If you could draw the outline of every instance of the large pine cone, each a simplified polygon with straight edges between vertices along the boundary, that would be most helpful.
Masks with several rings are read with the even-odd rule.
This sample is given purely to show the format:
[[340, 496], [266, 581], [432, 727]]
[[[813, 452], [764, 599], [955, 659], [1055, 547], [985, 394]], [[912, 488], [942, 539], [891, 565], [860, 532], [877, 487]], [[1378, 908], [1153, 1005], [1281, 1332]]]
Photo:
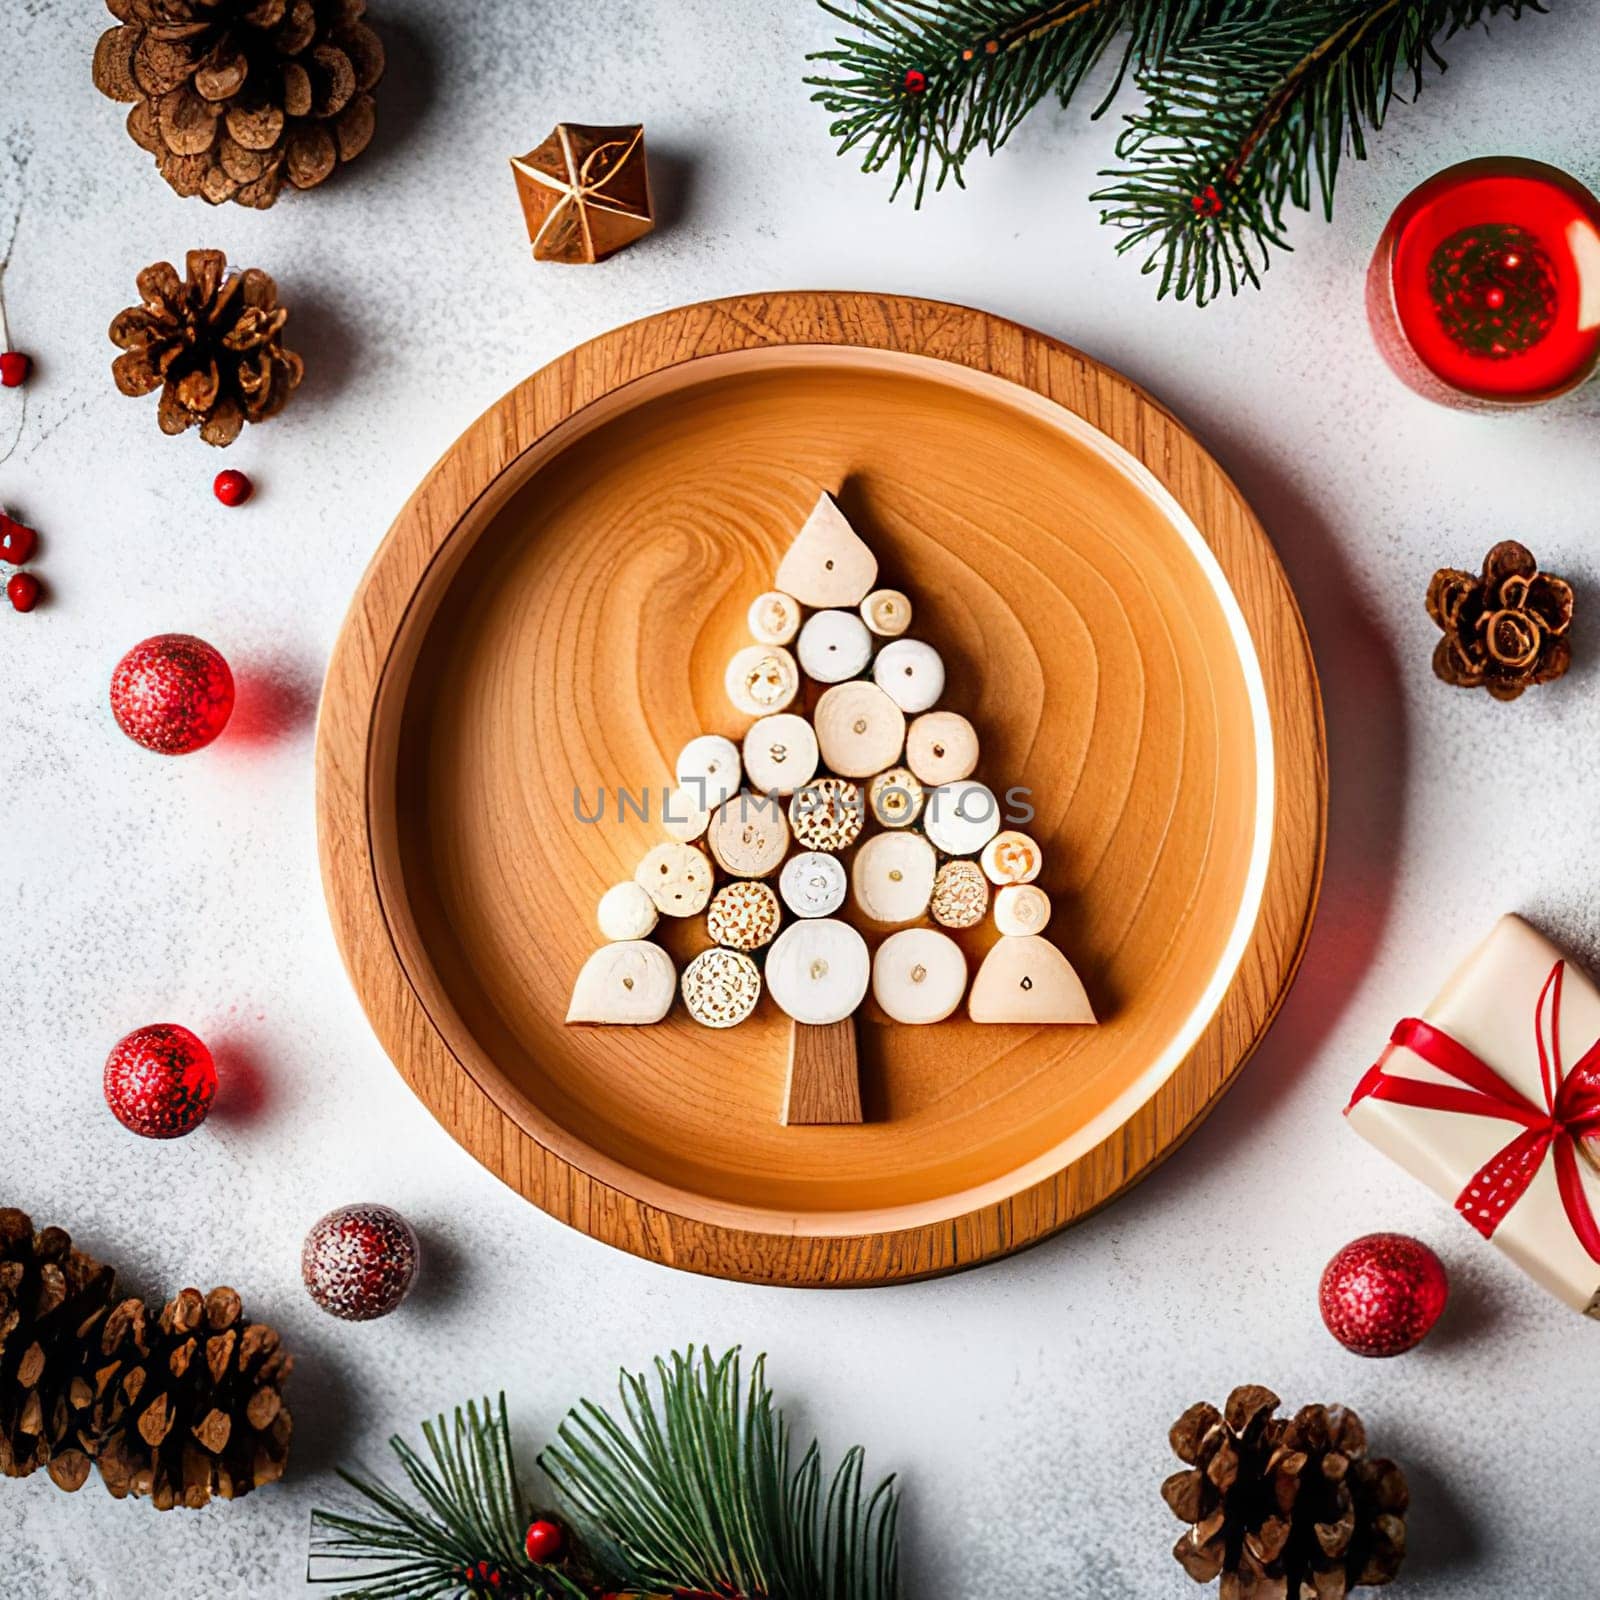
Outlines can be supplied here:
[[107, 1315], [114, 1291], [114, 1271], [73, 1247], [67, 1233], [53, 1226], [36, 1233], [29, 1217], [18, 1209], [0, 1209], [0, 1474], [22, 1478], [42, 1466], [62, 1489], [77, 1490], [89, 1472], [89, 1457], [79, 1445], [77, 1424], [91, 1394], [81, 1375], [81, 1351]]
[[182, 281], [169, 262], [156, 263], [140, 273], [136, 283], [143, 303], [120, 312], [109, 327], [110, 340], [125, 352], [113, 362], [113, 376], [122, 394], [139, 397], [161, 389], [158, 420], [163, 432], [176, 435], [197, 424], [206, 443], [226, 447], [237, 438], [245, 422], [262, 422], [280, 411], [303, 378], [303, 361], [280, 342], [288, 311], [278, 303], [274, 279], [255, 268], [229, 274], [221, 251], [189, 251]]
[[274, 1329], [244, 1320], [240, 1298], [231, 1288], [217, 1288], [205, 1297], [191, 1287], [175, 1297], [154, 1321], [139, 1300], [124, 1301], [107, 1317], [93, 1366], [92, 1432], [105, 1441], [97, 1456], [102, 1478], [114, 1497], [149, 1496], [157, 1509], [204, 1506], [213, 1496], [231, 1500], [283, 1476], [293, 1424], [280, 1390], [293, 1365]]
[[285, 181], [303, 190], [321, 183], [340, 162], [352, 160], [370, 143], [376, 120], [371, 90], [384, 72], [384, 51], [376, 34], [361, 21], [366, 0], [105, 0], [119, 24], [102, 35], [94, 54], [94, 83], [108, 98], [132, 105], [127, 124], [131, 138], [154, 156], [163, 176], [178, 194], [266, 209], [274, 203]]
[[1221, 1576], [1220, 1600], [1341, 1600], [1357, 1585], [1385, 1585], [1396, 1576], [1404, 1556], [1408, 1491], [1402, 1471], [1391, 1461], [1366, 1459], [1366, 1436], [1358, 1416], [1345, 1409], [1308, 1405], [1289, 1420], [1275, 1415], [1279, 1397], [1259, 1385], [1235, 1388], [1222, 1413], [1206, 1402], [1191, 1407], [1171, 1428], [1171, 1448], [1188, 1467], [1163, 1483], [1162, 1496], [1180, 1519], [1191, 1524], [1173, 1551], [1192, 1579], [1203, 1584]]
[[1574, 591], [1564, 579], [1540, 570], [1532, 553], [1519, 542], [1508, 540], [1496, 544], [1486, 555], [1481, 574], [1446, 568], [1435, 572], [1425, 601], [1429, 616], [1443, 632], [1433, 658], [1434, 673], [1443, 681], [1459, 687], [1484, 687], [1498, 701], [1517, 699], [1528, 686], [1559, 679], [1571, 665], [1570, 630], [1574, 612]]

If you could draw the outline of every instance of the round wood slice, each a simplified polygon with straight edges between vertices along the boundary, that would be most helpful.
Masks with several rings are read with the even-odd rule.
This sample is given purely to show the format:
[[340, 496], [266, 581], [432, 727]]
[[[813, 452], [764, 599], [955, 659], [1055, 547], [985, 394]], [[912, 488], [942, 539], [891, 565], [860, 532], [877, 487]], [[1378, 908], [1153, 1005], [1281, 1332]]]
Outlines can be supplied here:
[[[784, 293], [680, 308], [603, 335], [536, 373], [467, 429], [404, 509], [363, 580], [330, 665], [318, 732], [319, 832], [327, 896], [342, 953], [380, 1040], [423, 1101], [469, 1151], [539, 1206], [606, 1242], [685, 1269], [782, 1285], [860, 1284], [926, 1276], [1013, 1252], [1102, 1205], [1176, 1148], [1231, 1081], [1280, 1006], [1309, 932], [1324, 844], [1326, 777], [1318, 690], [1299, 615], [1273, 549], [1233, 484], [1173, 417], [1121, 376], [1052, 339], [975, 310], [875, 295]], [[976, 774], [1007, 804], [1018, 785], [1034, 815], [1007, 817], [1040, 843], [1054, 938], [1083, 979], [1100, 1024], [1086, 1027], [893, 1023], [869, 1001], [857, 1018], [864, 1122], [786, 1128], [780, 1122], [792, 1025], [767, 995], [737, 1028], [706, 1030], [678, 1007], [648, 1028], [567, 1027], [572, 981], [601, 942], [593, 907], [662, 836], [655, 812], [678, 750], [697, 733], [745, 733], [723, 690], [727, 661], [749, 641], [747, 614], [825, 490], [871, 547], [881, 585], [903, 590], [950, 673], [941, 706], [970, 717], [983, 746]], [[655, 933], [681, 968], [706, 944], [703, 919], [664, 919]], [[988, 921], [954, 933], [975, 973], [997, 936]], [[617, 805], [621, 790], [651, 802], [648, 819]]]

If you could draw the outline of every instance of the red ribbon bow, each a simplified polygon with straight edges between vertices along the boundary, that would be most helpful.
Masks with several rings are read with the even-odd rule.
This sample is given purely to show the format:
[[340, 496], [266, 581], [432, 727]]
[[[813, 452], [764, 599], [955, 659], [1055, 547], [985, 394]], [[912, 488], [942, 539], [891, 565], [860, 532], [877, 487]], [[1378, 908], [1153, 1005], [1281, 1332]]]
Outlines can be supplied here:
[[[1535, 1012], [1535, 1034], [1545, 1106], [1541, 1109], [1450, 1035], [1420, 1019], [1406, 1018], [1392, 1032], [1390, 1047], [1359, 1083], [1346, 1113], [1365, 1098], [1445, 1112], [1494, 1117], [1522, 1125], [1522, 1130], [1473, 1175], [1454, 1203], [1458, 1212], [1487, 1239], [1525, 1194], [1549, 1155], [1553, 1155], [1560, 1198], [1575, 1234], [1590, 1257], [1600, 1264], [1600, 1227], [1583, 1184], [1579, 1166], [1582, 1139], [1600, 1137], [1600, 1039], [1593, 1043], [1568, 1074], [1561, 1062], [1560, 1007], [1565, 961], [1557, 961], [1541, 990]], [[1466, 1087], [1433, 1083], [1387, 1073], [1384, 1065], [1395, 1048], [1404, 1048]]]

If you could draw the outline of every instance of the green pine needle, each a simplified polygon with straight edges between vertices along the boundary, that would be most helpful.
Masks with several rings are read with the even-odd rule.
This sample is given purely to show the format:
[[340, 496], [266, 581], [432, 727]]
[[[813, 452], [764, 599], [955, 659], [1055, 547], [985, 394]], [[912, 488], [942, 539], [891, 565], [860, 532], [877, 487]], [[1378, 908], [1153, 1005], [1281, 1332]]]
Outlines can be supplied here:
[[1273, 248], [1287, 249], [1285, 210], [1310, 210], [1315, 192], [1329, 219], [1341, 154], [1366, 159], [1366, 133], [1379, 129], [1405, 81], [1413, 95], [1423, 87], [1428, 62], [1443, 70], [1438, 43], [1495, 15], [1543, 10], [1539, 0], [1234, 0], [1225, 15], [1134, 75], [1147, 107], [1129, 117], [1116, 151], [1125, 168], [1105, 173], [1117, 181], [1090, 197], [1103, 205], [1102, 220], [1125, 230], [1118, 253], [1149, 247], [1142, 271], [1159, 274], [1158, 297], [1170, 294], [1204, 304], [1225, 286], [1235, 294], [1244, 282], [1258, 287]]
[[[372, 1513], [362, 1516], [315, 1511], [309, 1584], [345, 1584], [338, 1593], [347, 1600], [437, 1600], [466, 1593], [462, 1572], [486, 1560], [518, 1586], [506, 1594], [520, 1593], [536, 1600], [585, 1600], [586, 1593], [561, 1572], [529, 1562], [523, 1543], [532, 1514], [518, 1481], [504, 1394], [496, 1411], [487, 1400], [456, 1409], [451, 1421], [442, 1416], [423, 1425], [427, 1459], [397, 1435], [389, 1440], [420, 1506], [371, 1475], [341, 1470], [339, 1476], [372, 1505]], [[335, 1571], [317, 1572], [318, 1563], [329, 1563]]]
[[1095, 194], [1103, 220], [1124, 231], [1117, 250], [1147, 252], [1143, 271], [1158, 274], [1158, 293], [1205, 302], [1222, 290], [1258, 284], [1274, 249], [1287, 249], [1286, 211], [1311, 209], [1314, 190], [1329, 217], [1341, 157], [1366, 158], [1366, 135], [1380, 128], [1395, 97], [1422, 89], [1428, 64], [1444, 69], [1438, 46], [1462, 29], [1544, 8], [1540, 0], [855, 0], [852, 8], [821, 0], [821, 8], [853, 30], [808, 59], [830, 64], [830, 74], [805, 79], [829, 113], [840, 153], [859, 151], [865, 172], [894, 171], [894, 195], [909, 184], [916, 204], [950, 180], [963, 185], [965, 164], [976, 151], [995, 152], [1047, 93], [1068, 104], [1102, 58], [1116, 61], [1115, 81], [1093, 114], [1098, 117], [1130, 71], [1147, 104], [1125, 122], [1111, 184]]
[[[472, 1404], [424, 1425], [425, 1455], [396, 1435], [390, 1442], [407, 1480], [407, 1493], [367, 1473], [339, 1473], [367, 1504], [362, 1513], [314, 1512], [310, 1583], [339, 1585], [343, 1600], [438, 1600], [488, 1592], [507, 1600], [589, 1600], [603, 1590], [728, 1597], [732, 1600], [898, 1600], [897, 1496], [891, 1478], [866, 1492], [861, 1450], [850, 1450], [823, 1492], [822, 1460], [815, 1442], [791, 1469], [790, 1434], [758, 1361], [746, 1386], [735, 1349], [718, 1359], [692, 1349], [655, 1363], [658, 1394], [644, 1376], [621, 1375], [622, 1421], [587, 1400], [571, 1412], [539, 1463], [575, 1509], [581, 1533], [556, 1567], [531, 1563], [523, 1541], [534, 1513], [519, 1484], [505, 1402]], [[484, 1561], [501, 1574], [500, 1585], [470, 1584], [466, 1574]]]
[[717, 1359], [692, 1349], [655, 1363], [657, 1394], [644, 1375], [623, 1374], [620, 1387], [625, 1424], [589, 1401], [574, 1409], [539, 1462], [578, 1513], [591, 1544], [628, 1587], [639, 1590], [686, 1590], [758, 1600], [893, 1600], [898, 1594], [897, 1495], [891, 1478], [865, 1493], [862, 1451], [850, 1450], [831, 1479], [824, 1501], [821, 1453], [814, 1442], [792, 1469], [789, 1427], [765, 1381], [764, 1358], [757, 1361], [747, 1386], [742, 1382], [737, 1348]]
[[[1215, 8], [1211, 0], [890, 0], [857, 0], [854, 11], [820, 0], [823, 10], [857, 31], [807, 59], [831, 63], [832, 73], [805, 79], [834, 119], [830, 127], [841, 154], [860, 148], [864, 172], [894, 167], [894, 195], [909, 183], [920, 206], [931, 178], [937, 191], [949, 178], [962, 186], [964, 164], [977, 150], [996, 151], [1039, 100], [1052, 93], [1065, 105], [1120, 35], [1117, 82], [1128, 68], [1155, 59]], [[907, 73], [922, 74], [918, 89], [908, 88]]]

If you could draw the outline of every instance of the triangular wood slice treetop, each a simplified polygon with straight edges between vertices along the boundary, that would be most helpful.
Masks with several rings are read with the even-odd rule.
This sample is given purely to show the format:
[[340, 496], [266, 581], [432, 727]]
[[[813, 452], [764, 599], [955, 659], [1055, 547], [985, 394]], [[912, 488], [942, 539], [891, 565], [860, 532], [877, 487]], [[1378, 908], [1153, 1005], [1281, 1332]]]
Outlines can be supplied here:
[[859, 606], [872, 588], [878, 569], [876, 557], [847, 521], [830, 496], [823, 494], [780, 564], [775, 580], [778, 593], [790, 596], [802, 606], [814, 609]]
[[[1046, 938], [1052, 902], [1038, 884], [1044, 850], [1031, 835], [1003, 826], [1000, 802], [981, 779], [979, 734], [962, 714], [941, 707], [945, 667], [934, 645], [911, 636], [913, 602], [898, 589], [876, 588], [878, 559], [825, 492], [778, 566], [774, 589], [754, 598], [747, 617], [754, 642], [734, 653], [724, 681], [731, 704], [751, 719], [742, 749], [719, 735], [700, 735], [681, 751], [660, 821], [669, 836], [645, 854], [632, 879], [606, 890], [597, 911], [604, 944], [578, 973], [568, 1022], [646, 1025], [667, 1016], [677, 990], [693, 1020], [713, 1029], [735, 1026], [754, 1013], [763, 994], [794, 1021], [788, 1082], [781, 1117], [789, 1124], [861, 1121], [853, 1016], [868, 994], [896, 1025], [934, 1025], [965, 1006], [972, 1022], [1011, 1025], [1092, 1024], [1096, 1019], [1084, 987], [1067, 957]], [[676, 976], [668, 952], [649, 939], [660, 917], [703, 916], [713, 944]], [[975, 928], [991, 916], [999, 934], [969, 982], [967, 953], [949, 931]], [[883, 934], [875, 948], [839, 913], [848, 906]], [[824, 686], [809, 720], [801, 712], [806, 682]]]

